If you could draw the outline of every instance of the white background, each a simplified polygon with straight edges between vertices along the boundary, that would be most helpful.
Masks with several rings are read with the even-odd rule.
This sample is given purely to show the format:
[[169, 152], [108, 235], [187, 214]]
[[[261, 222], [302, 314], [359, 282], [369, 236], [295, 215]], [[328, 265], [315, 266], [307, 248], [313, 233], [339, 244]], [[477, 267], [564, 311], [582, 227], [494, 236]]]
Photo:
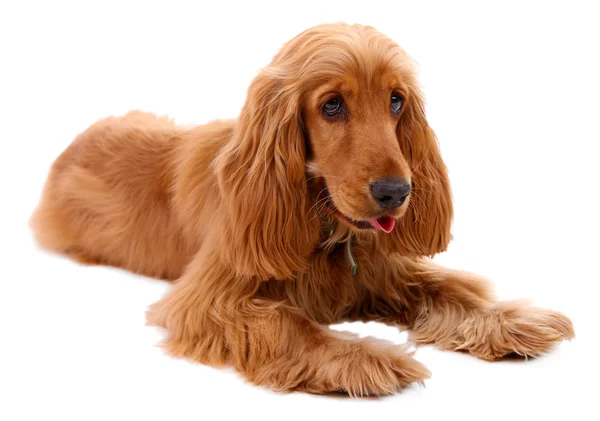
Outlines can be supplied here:
[[[600, 84], [598, 12], [591, 2], [439, 2], [382, 2], [298, 1], [259, 6], [253, 1], [237, 4], [217, 0], [190, 4], [141, 2], [2, 2], [0, 9], [0, 205], [2, 275], [0, 282], [0, 420], [265, 419], [443, 419], [447, 420], [598, 419], [598, 292], [600, 248], [598, 193], [599, 108]], [[156, 346], [162, 333], [145, 325], [144, 310], [168, 290], [168, 284], [109, 268], [83, 266], [36, 248], [27, 225], [51, 163], [79, 132], [99, 118], [137, 108], [171, 115], [182, 123], [202, 123], [215, 118], [235, 117], [244, 101], [247, 86], [260, 67], [266, 65], [284, 42], [310, 26], [335, 20], [371, 24], [397, 41], [419, 64], [430, 123], [437, 132], [452, 180], [456, 213], [453, 244], [437, 261], [452, 267], [474, 271], [492, 279], [501, 298], [531, 298], [537, 305], [559, 309], [574, 320], [577, 338], [537, 361], [484, 363], [470, 356], [423, 347], [415, 355], [433, 371], [425, 388], [411, 387], [396, 397], [366, 400], [277, 393], [249, 385], [238, 374], [168, 357]], [[359, 324], [341, 327], [403, 343], [407, 338], [390, 327]]]

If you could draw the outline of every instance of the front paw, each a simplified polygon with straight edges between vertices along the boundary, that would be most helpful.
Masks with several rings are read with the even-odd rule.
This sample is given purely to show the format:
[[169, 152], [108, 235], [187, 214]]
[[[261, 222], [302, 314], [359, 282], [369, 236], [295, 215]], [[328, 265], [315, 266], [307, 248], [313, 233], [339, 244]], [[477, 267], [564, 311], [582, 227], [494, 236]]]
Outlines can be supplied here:
[[349, 341], [336, 341], [316, 351], [299, 354], [294, 357], [289, 356], [268, 362], [263, 362], [257, 367], [246, 373], [250, 381], [257, 384], [266, 384], [275, 390], [286, 391], [295, 390], [318, 394], [336, 393], [344, 393], [354, 397], [393, 395], [412, 383], [422, 384], [430, 375], [429, 370], [409, 354], [404, 347], [382, 344], [370, 339]]
[[405, 347], [385, 344], [369, 339], [364, 339], [345, 347], [341, 355], [336, 353], [326, 365], [321, 366], [319, 375], [325, 381], [322, 385], [326, 389], [342, 391], [352, 396], [382, 396], [396, 393], [410, 384], [415, 383], [422, 385], [431, 375], [430, 371], [421, 363], [415, 359], [407, 352]]
[[461, 327], [464, 342], [458, 349], [467, 350], [479, 358], [490, 361], [497, 360], [508, 355], [513, 354], [525, 357], [538, 357], [550, 350], [559, 342], [572, 339], [575, 335], [572, 323], [567, 317], [556, 311], [532, 307], [517, 301], [497, 303], [488, 313], [466, 320]]

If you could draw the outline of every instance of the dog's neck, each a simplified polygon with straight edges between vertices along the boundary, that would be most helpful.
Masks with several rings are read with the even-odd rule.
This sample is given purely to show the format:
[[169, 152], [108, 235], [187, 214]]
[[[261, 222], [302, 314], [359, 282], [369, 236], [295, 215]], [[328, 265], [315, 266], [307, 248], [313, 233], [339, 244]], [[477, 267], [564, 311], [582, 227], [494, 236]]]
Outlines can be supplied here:
[[351, 231], [345, 226], [337, 221], [336, 219], [330, 216], [328, 216], [321, 221], [321, 231], [319, 247], [325, 250], [330, 250], [332, 249], [341, 243], [345, 243], [352, 235]]
[[354, 256], [352, 248], [353, 233], [345, 226], [336, 221], [334, 218], [328, 217], [323, 221], [322, 226], [320, 247], [326, 252], [330, 252], [339, 247], [343, 247], [344, 251], [343, 255], [348, 264], [348, 269], [351, 274], [355, 275], [358, 269], [358, 265]]

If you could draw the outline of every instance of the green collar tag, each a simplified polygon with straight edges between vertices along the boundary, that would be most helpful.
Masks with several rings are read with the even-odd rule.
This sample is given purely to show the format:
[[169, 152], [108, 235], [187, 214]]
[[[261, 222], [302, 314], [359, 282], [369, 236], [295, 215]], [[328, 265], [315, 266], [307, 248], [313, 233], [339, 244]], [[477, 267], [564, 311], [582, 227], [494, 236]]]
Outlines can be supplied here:
[[353, 255], [352, 250], [352, 236], [350, 236], [347, 241], [346, 244], [345, 251], [346, 253], [346, 257], [350, 265], [350, 268], [352, 275], [356, 275], [358, 267], [357, 263]]

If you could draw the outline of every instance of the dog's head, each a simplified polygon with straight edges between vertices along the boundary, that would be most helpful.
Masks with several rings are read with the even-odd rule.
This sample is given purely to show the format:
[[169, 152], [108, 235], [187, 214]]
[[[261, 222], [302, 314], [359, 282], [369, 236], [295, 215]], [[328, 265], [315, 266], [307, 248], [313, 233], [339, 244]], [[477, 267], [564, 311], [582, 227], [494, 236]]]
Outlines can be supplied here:
[[358, 25], [330, 24], [309, 29], [288, 42], [251, 84], [247, 100], [237, 123], [233, 137], [217, 159], [220, 186], [229, 208], [227, 234], [232, 252], [231, 260], [241, 274], [285, 279], [304, 267], [306, 257], [316, 245], [321, 227], [320, 216], [326, 213], [356, 232], [379, 234], [381, 247], [407, 255], [430, 256], [444, 250], [451, 237], [452, 203], [446, 168], [442, 160], [434, 133], [426, 121], [422, 97], [418, 88], [411, 60], [398, 45], [372, 28]]

